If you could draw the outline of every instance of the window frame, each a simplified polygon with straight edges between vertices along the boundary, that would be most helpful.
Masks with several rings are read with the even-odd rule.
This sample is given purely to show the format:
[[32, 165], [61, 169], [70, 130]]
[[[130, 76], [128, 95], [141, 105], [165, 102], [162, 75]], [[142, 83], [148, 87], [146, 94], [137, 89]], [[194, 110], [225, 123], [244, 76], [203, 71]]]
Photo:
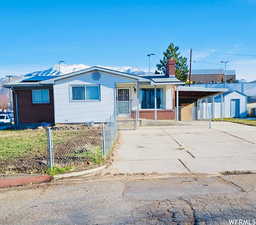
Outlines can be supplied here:
[[[38, 105], [43, 104], [44, 105], [51, 104], [50, 90], [46, 88], [40, 88], [38, 89], [32, 89], [31, 92], [31, 101], [33, 105]], [[33, 99], [33, 92], [35, 91], [47, 91], [48, 93], [48, 101], [46, 102], [34, 102]]]
[[[76, 84], [74, 85], [70, 85], [69, 92], [69, 96], [70, 102], [97, 102], [101, 101], [101, 85], [99, 84]], [[73, 94], [72, 89], [74, 87], [84, 87], [85, 95], [85, 99], [83, 100], [74, 100], [73, 98]], [[98, 87], [99, 93], [99, 98], [97, 99], [87, 99], [87, 92], [86, 87]]]
[[[161, 100], [159, 109], [157, 106], [158, 105], [157, 101], [156, 103], [157, 104], [155, 108], [155, 102], [153, 97], [153, 101], [154, 107], [152, 108], [143, 108], [142, 106], [142, 102], [143, 98], [142, 93], [141, 94], [142, 89], [147, 90], [151, 90], [149, 89], [153, 90], [153, 96], [154, 94], [154, 88], [150, 87], [149, 88], [142, 88], [138, 91], [140, 91], [140, 109], [143, 110], [161, 110], [165, 109], [164, 103], [165, 99], [164, 94], [164, 88], [160, 87], [159, 88], [157, 87], [156, 89], [159, 89], [161, 94]], [[157, 93], [157, 90], [156, 91]]]
[[[84, 85], [72, 85], [70, 89], [72, 89], [70, 91], [70, 95], [71, 101], [77, 102], [78, 101], [85, 101], [86, 99], [86, 89]], [[84, 88], [84, 99], [73, 99], [73, 88], [75, 88], [78, 87]]]

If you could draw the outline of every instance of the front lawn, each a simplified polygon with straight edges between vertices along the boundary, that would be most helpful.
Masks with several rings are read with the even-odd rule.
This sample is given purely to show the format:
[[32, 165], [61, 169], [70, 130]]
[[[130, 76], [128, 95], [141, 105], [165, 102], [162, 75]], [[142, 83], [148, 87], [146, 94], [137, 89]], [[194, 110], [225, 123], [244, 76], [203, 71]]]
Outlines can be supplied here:
[[215, 119], [212, 121], [223, 121], [235, 123], [242, 124], [250, 126], [256, 126], [256, 120], [243, 119], [231, 118], [224, 118], [222, 119]]
[[[26, 130], [7, 130], [0, 131], [0, 174], [13, 173], [40, 173], [47, 170], [47, 137], [45, 129], [28, 129]], [[56, 127], [53, 131], [53, 142], [55, 161], [55, 165], [61, 167], [73, 167], [71, 168], [90, 166], [88, 165], [101, 163], [101, 144], [100, 129], [96, 127], [90, 128], [82, 126], [70, 126], [68, 127]]]

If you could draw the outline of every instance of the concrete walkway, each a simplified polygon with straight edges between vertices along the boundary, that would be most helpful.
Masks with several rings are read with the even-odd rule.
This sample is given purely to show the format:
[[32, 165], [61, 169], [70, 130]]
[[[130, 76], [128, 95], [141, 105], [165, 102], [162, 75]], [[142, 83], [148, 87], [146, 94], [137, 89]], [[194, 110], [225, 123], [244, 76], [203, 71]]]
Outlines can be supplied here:
[[256, 127], [252, 127], [243, 125], [224, 122], [214, 122], [211, 129], [208, 128], [208, 122], [193, 121], [193, 122], [182, 123], [178, 126], [156, 127], [144, 127], [134, 130], [121, 131], [121, 142], [118, 148], [114, 162], [111, 168], [111, 173], [211, 173], [209, 174], [228, 171], [245, 171], [252, 170], [256, 171]]

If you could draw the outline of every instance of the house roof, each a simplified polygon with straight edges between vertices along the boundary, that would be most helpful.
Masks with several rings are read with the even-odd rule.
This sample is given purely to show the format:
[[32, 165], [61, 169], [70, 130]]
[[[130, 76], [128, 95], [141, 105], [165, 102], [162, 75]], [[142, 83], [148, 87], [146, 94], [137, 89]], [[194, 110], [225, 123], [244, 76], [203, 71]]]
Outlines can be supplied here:
[[137, 80], [141, 82], [149, 82], [150, 80], [137, 75], [127, 73], [114, 70], [105, 68], [103, 67], [94, 66], [92, 67], [81, 70], [70, 73], [51, 79], [44, 81], [47, 83], [53, 83], [56, 81], [66, 79], [75, 76], [85, 73], [96, 71], [104, 72], [109, 73], [116, 75], [122, 76], [128, 78], [135, 80]]
[[150, 75], [146, 76], [148, 75], [144, 75], [141, 77], [146, 78], [151, 80], [155, 83], [160, 84], [183, 84], [185, 83], [177, 79], [174, 75], [171, 76], [151, 74]]
[[35, 76], [33, 76], [22, 80], [22, 82], [35, 82], [47, 80], [54, 78], [56, 78], [59, 76], [52, 76], [46, 75], [48, 76], [43, 75], [45, 76], [37, 75]]
[[225, 96], [231, 93], [234, 93], [235, 92], [246, 97], [248, 96], [246, 95], [241, 92], [234, 90], [232, 91], [228, 91], [222, 94], [226, 95]]
[[93, 67], [88, 68], [70, 73], [64, 75], [58, 76], [38, 76], [38, 75], [24, 79], [20, 81], [19, 82], [6, 84], [5, 87], [10, 88], [14, 87], [33, 86], [48, 85], [52, 85], [57, 81], [65, 79], [76, 76], [81, 74], [95, 71], [104, 72], [120, 76], [134, 80], [135, 80], [141, 83], [156, 84], [184, 84], [184, 83], [178, 80], [175, 76], [167, 77], [165, 75], [153, 76], [141, 76], [109, 69], [102, 67], [97, 66], [93, 66]]
[[196, 70], [192, 70], [192, 75], [208, 75], [223, 74], [225, 73], [225, 75], [236, 75], [236, 71], [234, 70], [226, 70], [226, 71], [222, 69], [194, 69]]

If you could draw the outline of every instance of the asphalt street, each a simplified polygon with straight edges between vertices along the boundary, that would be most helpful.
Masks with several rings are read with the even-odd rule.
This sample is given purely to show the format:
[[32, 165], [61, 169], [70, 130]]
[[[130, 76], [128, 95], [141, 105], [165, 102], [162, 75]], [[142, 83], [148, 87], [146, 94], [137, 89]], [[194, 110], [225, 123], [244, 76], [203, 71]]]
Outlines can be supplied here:
[[191, 176], [168, 177], [138, 176], [99, 176], [91, 178], [81, 177], [56, 181], [49, 184], [44, 184], [18, 188], [1, 190], [0, 193], [0, 224], [5, 225], [105, 225], [111, 224], [118, 225], [124, 224], [132, 225], [171, 225], [176, 225], [197, 224], [201, 225], [230, 224], [240, 224], [235, 222], [243, 221], [252, 224], [256, 223], [256, 175], [252, 174], [243, 175], [217, 176], [210, 176], [212, 177], [189, 175]]

